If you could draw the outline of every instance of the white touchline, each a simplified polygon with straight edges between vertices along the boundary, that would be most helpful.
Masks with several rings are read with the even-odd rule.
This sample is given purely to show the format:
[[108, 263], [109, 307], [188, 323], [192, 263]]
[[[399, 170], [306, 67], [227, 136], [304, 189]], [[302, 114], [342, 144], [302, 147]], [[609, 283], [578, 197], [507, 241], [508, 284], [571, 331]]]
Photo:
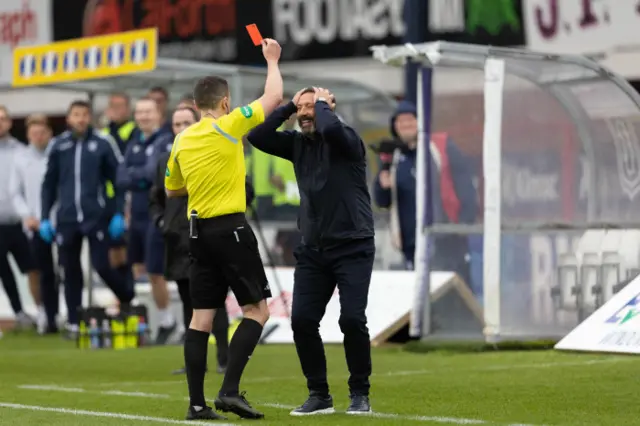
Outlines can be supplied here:
[[[374, 412], [366, 415], [371, 417], [435, 423], [466, 425], [499, 425], [505, 423], [492, 422], [484, 420], [464, 418], [440, 416], [406, 415], [394, 413], [384, 413]], [[157, 398], [188, 401], [188, 398], [177, 398], [171, 395], [140, 392], [124, 392], [117, 390], [96, 391], [74, 388], [74, 392], [82, 392], [96, 394], [116, 396], [127, 396], [159, 399]], [[22, 385], [17, 388], [32, 390], [44, 390], [66, 392], [66, 388], [55, 386]], [[260, 402], [255, 405], [286, 410], [291, 410], [296, 408], [296, 406], [277, 403], [265, 402]], [[533, 426], [535, 425], [519, 424], [517, 426]], [[517, 425], [505, 425], [508, 426], [515, 426]]]
[[[166, 424], [183, 424], [187, 425], [200, 424], [206, 424], [202, 422], [198, 422], [182, 420], [176, 420], [165, 418], [154, 417], [139, 415], [134, 415], [121, 413], [105, 412], [72, 409], [66, 408], [28, 405], [12, 403], [0, 402], [0, 408], [45, 412], [49, 412], [79, 416], [111, 418], [126, 420], [152, 422]], [[238, 426], [230, 423], [215, 423], [219, 426]]]
[[166, 394], [147, 393], [141, 392], [130, 392], [115, 390], [100, 392], [104, 395], [123, 396], [142, 397], [160, 399], [167, 399], [172, 397]]
[[26, 389], [48, 391], [46, 390], [65, 392], [69, 392], [74, 393], [72, 392], [81, 393], [86, 391], [81, 388], [62, 387], [55, 385], [23, 385], [19, 388]]
[[[478, 372], [507, 371], [525, 369], [544, 369], [548, 368], [581, 366], [605, 363], [616, 363], [633, 361], [637, 358], [625, 357], [610, 358], [568, 362], [560, 362], [502, 365], [488, 365], [471, 368], [463, 368], [447, 367], [430, 369], [410, 370], [404, 371], [398, 370], [394, 371], [373, 373], [371, 377], [387, 377], [440, 374], [452, 371], [461, 372]], [[169, 380], [130, 382], [105, 382], [89, 384], [76, 384], [79, 386], [94, 386], [101, 387], [124, 386], [135, 386], [175, 384], [186, 383], [186, 379], [182, 380]], [[243, 378], [243, 383], [257, 383], [279, 381], [303, 380], [302, 375], [298, 376], [251, 377]], [[328, 379], [347, 379], [348, 375], [333, 375], [329, 374]]]

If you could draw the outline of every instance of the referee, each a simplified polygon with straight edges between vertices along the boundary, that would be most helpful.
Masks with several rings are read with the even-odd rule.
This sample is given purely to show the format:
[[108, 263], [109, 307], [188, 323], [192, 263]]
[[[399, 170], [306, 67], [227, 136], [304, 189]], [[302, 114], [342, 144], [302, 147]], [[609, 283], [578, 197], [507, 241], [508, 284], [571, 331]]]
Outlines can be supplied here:
[[223, 418], [206, 405], [204, 394], [204, 379], [206, 367], [208, 341], [216, 309], [224, 307], [228, 289], [232, 290], [245, 316], [233, 336], [229, 349], [229, 362], [215, 405], [217, 410], [234, 413], [243, 418], [264, 418], [263, 414], [254, 409], [239, 391], [239, 384], [243, 371], [257, 344], [269, 315], [266, 300], [271, 294], [254, 233], [246, 220], [245, 178], [246, 174], [242, 138], [278, 106], [283, 98], [283, 83], [278, 64], [282, 47], [274, 40], [265, 38], [261, 47], [267, 63], [267, 77], [263, 96], [248, 105], [231, 110], [231, 98], [227, 81], [219, 77], [205, 77], [196, 84], [194, 91], [194, 101], [201, 114], [200, 121], [177, 135], [169, 158], [165, 175], [165, 186], [168, 198], [188, 195], [188, 208], [190, 220], [190, 252], [192, 259], [190, 270], [190, 291], [194, 312], [185, 338], [184, 351], [190, 402], [186, 418], [190, 420], [215, 419]]

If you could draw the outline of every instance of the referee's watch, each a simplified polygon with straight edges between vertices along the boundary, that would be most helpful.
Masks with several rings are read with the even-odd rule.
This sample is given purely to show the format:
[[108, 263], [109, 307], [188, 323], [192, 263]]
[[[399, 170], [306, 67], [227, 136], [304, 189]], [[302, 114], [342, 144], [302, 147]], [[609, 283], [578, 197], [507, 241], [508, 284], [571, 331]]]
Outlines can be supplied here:
[[323, 102], [328, 104], [328, 103], [327, 99], [323, 97], [319, 97], [316, 102]]

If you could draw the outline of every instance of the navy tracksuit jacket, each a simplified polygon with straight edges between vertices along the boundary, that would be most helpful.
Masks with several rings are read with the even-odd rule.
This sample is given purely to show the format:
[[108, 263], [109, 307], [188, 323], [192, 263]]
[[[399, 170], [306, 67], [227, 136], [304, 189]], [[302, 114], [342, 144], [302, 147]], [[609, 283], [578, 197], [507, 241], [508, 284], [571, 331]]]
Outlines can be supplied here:
[[[121, 158], [117, 147], [113, 146], [112, 141], [90, 128], [88, 134], [78, 140], [68, 131], [58, 136], [49, 144], [48, 151], [49, 159], [43, 182], [42, 197], [42, 219], [49, 219], [54, 203], [58, 202], [56, 222], [59, 226], [73, 225], [81, 228], [85, 233], [100, 225], [108, 224], [110, 217], [105, 209], [106, 201], [105, 185], [107, 180], [115, 180], [117, 168]], [[124, 199], [122, 192], [116, 195], [116, 212], [123, 213]]]
[[116, 183], [120, 191], [131, 191], [131, 221], [140, 223], [149, 221], [149, 191], [154, 181], [158, 154], [170, 151], [174, 139], [173, 135], [161, 129], [146, 139], [140, 133], [137, 138], [131, 140], [127, 145], [123, 161], [118, 168]]
[[160, 231], [155, 224], [151, 222], [149, 210], [149, 198], [150, 190], [155, 178], [156, 168], [159, 155], [170, 151], [174, 138], [173, 134], [161, 128], [146, 139], [141, 133], [129, 142], [125, 154], [123, 163], [118, 167], [117, 186], [123, 191], [129, 191], [131, 195], [131, 218], [129, 232], [129, 241], [127, 249], [129, 262], [133, 264], [145, 264], [148, 274], [162, 274], [164, 269], [164, 240]]
[[[70, 324], [77, 324], [78, 320], [76, 308], [81, 306], [83, 279], [80, 258], [83, 238], [88, 238], [90, 245], [91, 259], [93, 267], [122, 303], [129, 303], [133, 297], [133, 291], [110, 266], [108, 255], [108, 227], [112, 212], [106, 206], [105, 184], [107, 180], [114, 181], [121, 157], [116, 144], [90, 127], [85, 135], [78, 137], [67, 131], [55, 138], [48, 146], [48, 161], [42, 187], [42, 220], [49, 219], [53, 206], [57, 202], [58, 206], [56, 220], [57, 227], [55, 240], [59, 248], [60, 263], [62, 267]], [[123, 193], [116, 192], [116, 213], [122, 213], [124, 205]]]

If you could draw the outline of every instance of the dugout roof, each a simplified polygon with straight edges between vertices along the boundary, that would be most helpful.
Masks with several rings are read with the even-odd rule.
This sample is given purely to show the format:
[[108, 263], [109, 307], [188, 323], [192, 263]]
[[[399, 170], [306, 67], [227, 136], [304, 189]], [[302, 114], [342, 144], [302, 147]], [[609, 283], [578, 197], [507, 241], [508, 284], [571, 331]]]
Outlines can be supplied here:
[[[571, 188], [581, 187], [572, 192], [566, 210], [535, 212], [523, 219], [519, 216], [504, 214], [503, 223], [515, 229], [571, 228], [610, 227], [637, 227], [637, 208], [628, 206], [640, 193], [640, 95], [629, 83], [594, 60], [585, 56], [541, 53], [515, 48], [504, 48], [437, 41], [430, 43], [372, 47], [373, 58], [391, 66], [402, 66], [409, 60], [437, 70], [467, 70], [481, 76], [485, 90], [497, 90], [497, 86], [490, 84], [499, 81], [497, 62], [488, 60], [498, 58], [504, 65], [504, 76], [501, 89], [504, 106], [500, 106], [500, 129], [510, 129], [511, 138], [500, 137], [502, 153], [526, 146], [553, 144], [557, 154], [563, 142], [557, 135], [565, 131], [569, 132], [568, 140], [575, 138], [580, 142], [577, 148], [566, 148], [562, 162], [548, 167], [545, 173], [572, 174]], [[553, 123], [537, 109], [547, 109], [558, 112], [557, 123], [563, 125], [553, 136], [535, 130]], [[566, 164], [580, 164], [568, 173]], [[438, 227], [446, 231], [446, 223]]]
[[[388, 65], [397, 66], [403, 65], [408, 61], [417, 61], [431, 67], [484, 69], [487, 57], [505, 59], [505, 73], [517, 76], [553, 93], [556, 98], [565, 106], [575, 100], [589, 111], [589, 107], [579, 95], [585, 91], [569, 89], [589, 83], [608, 83], [615, 93], [625, 95], [627, 112], [636, 113], [640, 112], [640, 96], [628, 82], [599, 64], [594, 60], [584, 56], [572, 55], [549, 54], [514, 48], [507, 48], [438, 41], [428, 43], [391, 46], [375, 46], [371, 48], [374, 58]], [[607, 56], [604, 52], [601, 56]]]

